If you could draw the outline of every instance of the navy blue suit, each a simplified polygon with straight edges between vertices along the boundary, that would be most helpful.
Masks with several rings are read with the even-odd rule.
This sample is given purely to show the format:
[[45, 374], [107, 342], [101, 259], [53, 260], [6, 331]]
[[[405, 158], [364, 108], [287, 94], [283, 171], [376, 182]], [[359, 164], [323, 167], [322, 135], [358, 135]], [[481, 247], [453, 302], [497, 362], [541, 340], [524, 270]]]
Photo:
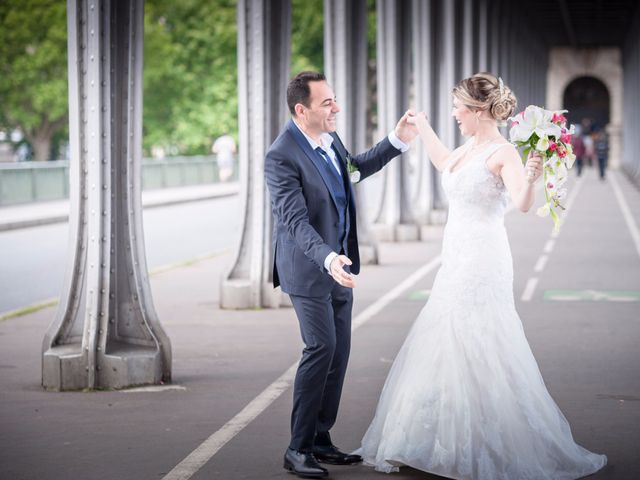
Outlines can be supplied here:
[[[324, 261], [332, 251], [348, 256], [353, 263], [349, 268], [352, 274], [358, 274], [360, 269], [356, 224], [355, 198], [346, 167], [347, 151], [337, 135], [332, 133], [334, 150], [341, 170], [340, 177], [319, 153], [314, 151], [296, 125], [290, 120], [267, 152], [265, 160], [265, 178], [271, 197], [274, 219], [273, 241], [274, 251], [274, 287], [280, 285], [283, 291], [289, 294], [298, 318], [305, 347], [295, 379], [290, 448], [300, 451], [312, 451], [314, 444], [326, 445], [331, 443], [329, 431], [335, 422], [350, 349], [352, 291], [336, 283], [324, 267]], [[358, 168], [363, 179], [378, 171], [394, 157], [402, 153], [385, 138], [371, 149], [350, 159]]]

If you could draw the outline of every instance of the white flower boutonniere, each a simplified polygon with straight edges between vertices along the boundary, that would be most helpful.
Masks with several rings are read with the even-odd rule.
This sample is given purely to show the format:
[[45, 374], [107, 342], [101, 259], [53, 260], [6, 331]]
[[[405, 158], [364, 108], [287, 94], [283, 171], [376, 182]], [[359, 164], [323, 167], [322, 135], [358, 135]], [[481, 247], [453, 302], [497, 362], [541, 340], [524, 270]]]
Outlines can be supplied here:
[[347, 151], [346, 158], [347, 168], [349, 175], [349, 176], [351, 183], [356, 183], [360, 182], [361, 174], [357, 167], [352, 163], [350, 154]]

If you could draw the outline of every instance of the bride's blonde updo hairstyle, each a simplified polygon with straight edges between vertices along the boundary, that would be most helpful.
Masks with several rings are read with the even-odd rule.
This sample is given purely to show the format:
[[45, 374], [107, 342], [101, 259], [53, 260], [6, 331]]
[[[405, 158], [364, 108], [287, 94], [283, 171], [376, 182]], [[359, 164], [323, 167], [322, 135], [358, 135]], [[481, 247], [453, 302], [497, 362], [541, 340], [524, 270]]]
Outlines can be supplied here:
[[462, 103], [469, 108], [474, 111], [484, 110], [488, 111], [492, 118], [496, 120], [499, 126], [506, 126], [506, 120], [512, 115], [515, 110], [517, 103], [516, 97], [508, 86], [503, 83], [501, 79], [491, 74], [482, 72], [462, 80], [453, 88], [453, 95]]

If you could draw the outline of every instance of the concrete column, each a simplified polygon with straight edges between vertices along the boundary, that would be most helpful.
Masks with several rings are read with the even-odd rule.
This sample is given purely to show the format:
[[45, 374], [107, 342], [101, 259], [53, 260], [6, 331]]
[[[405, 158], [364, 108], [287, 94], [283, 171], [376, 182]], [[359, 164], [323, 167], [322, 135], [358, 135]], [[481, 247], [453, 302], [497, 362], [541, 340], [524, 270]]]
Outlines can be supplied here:
[[[433, 52], [435, 69], [437, 76], [434, 81], [435, 95], [433, 104], [435, 109], [432, 119], [432, 126], [444, 144], [451, 149], [456, 148], [456, 129], [455, 122], [452, 116], [452, 90], [458, 80], [458, 72], [456, 63], [458, 42], [456, 15], [457, 0], [448, 0], [432, 3], [432, 13], [434, 17], [435, 39], [435, 47]], [[433, 191], [433, 205], [434, 209], [431, 214], [431, 223], [443, 223], [446, 219], [446, 211], [447, 201], [441, 186], [441, 174], [435, 171], [432, 185]]]
[[513, 65], [511, 61], [511, 53], [513, 46], [510, 41], [510, 32], [512, 20], [511, 16], [512, 14], [513, 2], [503, 2], [501, 6], [502, 7], [499, 38], [500, 46], [500, 59], [498, 63], [499, 67], [495, 74], [502, 77], [505, 82], [509, 82]]
[[463, 0], [462, 7], [462, 15], [463, 19], [462, 24], [462, 61], [460, 79], [469, 77], [476, 72], [474, 72], [474, 34], [475, 30], [474, 9], [474, 0]]
[[619, 132], [622, 138], [622, 144], [621, 163], [623, 168], [631, 178], [635, 181], [636, 185], [640, 185], [640, 157], [638, 153], [640, 149], [640, 136], [634, 133], [640, 131], [640, 92], [638, 88], [640, 84], [640, 11], [637, 11], [633, 26], [630, 30], [624, 46], [622, 60], [623, 72], [623, 120], [624, 130]]
[[[434, 84], [435, 80], [433, 46], [433, 0], [412, 0], [412, 39], [413, 47], [412, 51], [414, 70], [413, 74], [414, 84], [415, 108], [420, 111], [425, 111], [429, 119], [433, 120], [436, 110], [434, 106]], [[430, 162], [423, 144], [419, 139], [415, 146], [417, 159], [417, 186], [412, 203], [416, 221], [421, 225], [421, 231], [420, 238], [426, 238], [429, 234], [422, 227], [431, 223], [435, 200], [435, 182], [438, 178], [437, 171]]]
[[488, 53], [489, 45], [488, 14], [488, 9], [487, 0], [479, 0], [478, 5], [477, 33], [478, 53], [477, 71], [482, 72], [487, 71], [489, 63]]
[[440, 6], [439, 26], [437, 34], [438, 40], [438, 58], [439, 74], [438, 97], [437, 132], [444, 144], [451, 149], [455, 148], [455, 138], [456, 127], [455, 122], [451, 114], [453, 101], [451, 93], [454, 86], [459, 80], [455, 61], [458, 49], [456, 43], [456, 1], [443, 1]]
[[[379, 134], [385, 135], [394, 128], [397, 122], [409, 105], [411, 50], [410, 46], [411, 34], [411, 0], [377, 0], [377, 65]], [[410, 241], [418, 239], [419, 229], [411, 211], [408, 195], [410, 190], [407, 179], [408, 161], [402, 157], [394, 159], [383, 171], [385, 177], [382, 196], [382, 205], [373, 227], [379, 239], [386, 241]]]
[[501, 54], [500, 35], [500, 28], [501, 24], [500, 20], [501, 10], [501, 0], [491, 0], [490, 19], [490, 34], [491, 32], [490, 47], [491, 52], [490, 57], [490, 72], [496, 75], [499, 75]]
[[[367, 0], [325, 0], [324, 5], [324, 56], [325, 74], [335, 93], [342, 111], [337, 115], [337, 131], [352, 153], [359, 153], [366, 150], [366, 116], [368, 100], [366, 86], [367, 80]], [[361, 263], [378, 264], [378, 246], [364, 215], [367, 204], [365, 200], [366, 191], [357, 183], [354, 187], [356, 195], [356, 210], [360, 213], [357, 218], [358, 239]]]
[[272, 215], [269, 197], [264, 180], [264, 159], [266, 151], [284, 125], [288, 114], [286, 103], [286, 89], [289, 73], [291, 0], [238, 0], [238, 68], [239, 124], [240, 144], [239, 149], [243, 228], [233, 264], [221, 285], [221, 308], [240, 309], [279, 306], [282, 300], [280, 290], [274, 290], [271, 283], [273, 259], [272, 240]]
[[142, 225], [141, 189], [142, 81], [143, 51], [143, 0], [92, 1], [68, 0], [68, 46], [71, 161], [70, 176], [70, 242], [73, 248], [69, 257], [65, 282], [56, 316], [43, 341], [42, 385], [47, 389], [58, 390], [117, 388], [171, 381], [171, 345], [158, 320], [152, 301], [147, 272]]

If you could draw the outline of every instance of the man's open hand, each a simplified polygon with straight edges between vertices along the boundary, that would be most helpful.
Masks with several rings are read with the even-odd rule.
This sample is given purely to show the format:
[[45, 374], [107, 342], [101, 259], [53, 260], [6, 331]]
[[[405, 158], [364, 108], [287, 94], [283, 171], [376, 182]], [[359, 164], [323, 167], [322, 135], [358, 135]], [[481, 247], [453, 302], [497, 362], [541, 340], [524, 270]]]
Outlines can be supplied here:
[[346, 265], [351, 265], [352, 261], [344, 255], [338, 255], [331, 261], [330, 268], [330, 273], [332, 277], [336, 282], [345, 287], [350, 288], [354, 288], [355, 286], [354, 276], [346, 271], [342, 268]]

